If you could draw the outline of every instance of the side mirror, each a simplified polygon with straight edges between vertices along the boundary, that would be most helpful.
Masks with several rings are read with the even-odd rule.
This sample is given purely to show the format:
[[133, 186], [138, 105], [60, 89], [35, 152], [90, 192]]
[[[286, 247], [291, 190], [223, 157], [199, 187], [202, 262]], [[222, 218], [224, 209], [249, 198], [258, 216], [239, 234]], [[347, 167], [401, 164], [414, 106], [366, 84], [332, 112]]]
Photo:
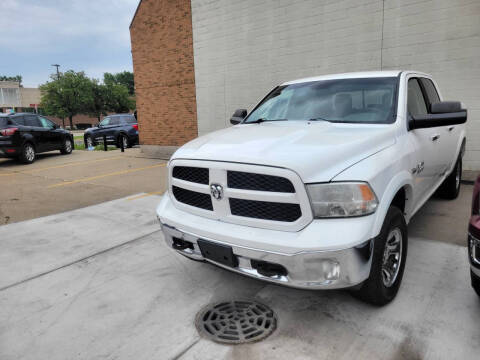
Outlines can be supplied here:
[[230, 123], [234, 125], [238, 124], [244, 120], [244, 119], [247, 115], [247, 110], [245, 109], [237, 109], [232, 116], [230, 120]]
[[436, 114], [450, 113], [461, 112], [462, 110], [462, 106], [461, 102], [457, 101], [443, 101], [441, 102], [433, 103], [431, 106], [431, 113]]
[[438, 102], [431, 105], [431, 113], [428, 114], [411, 116], [409, 120], [409, 128], [410, 130], [422, 128], [427, 128], [462, 124], [467, 121], [467, 110], [463, 109], [461, 102], [455, 101], [445, 101], [443, 102]]

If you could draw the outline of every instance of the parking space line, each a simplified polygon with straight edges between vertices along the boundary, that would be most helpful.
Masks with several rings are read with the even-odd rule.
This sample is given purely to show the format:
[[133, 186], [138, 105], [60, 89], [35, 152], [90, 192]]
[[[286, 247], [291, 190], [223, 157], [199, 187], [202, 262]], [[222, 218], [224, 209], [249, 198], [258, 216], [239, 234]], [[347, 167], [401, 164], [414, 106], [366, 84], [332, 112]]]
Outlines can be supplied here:
[[140, 171], [166, 166], [166, 163], [161, 163], [163, 164], [158, 164], [144, 167], [125, 170], [109, 173], [96, 176], [68, 181], [51, 185], [46, 188], [52, 188], [64, 186], [94, 180], [111, 176], [127, 174], [130, 173]]
[[130, 201], [146, 197], [154, 195], [159, 195], [164, 193], [166, 191], [157, 191], [155, 192], [151, 192], [139, 195], [125, 199], [128, 201]]
[[24, 171], [20, 171], [18, 172], [25, 173], [32, 173], [41, 171], [54, 169], [66, 167], [93, 163], [111, 160], [124, 159], [124, 157], [118, 156], [120, 157], [104, 158], [106, 159], [91, 160], [81, 161], [69, 163], [64, 164], [55, 166], [48, 167], [29, 170]]

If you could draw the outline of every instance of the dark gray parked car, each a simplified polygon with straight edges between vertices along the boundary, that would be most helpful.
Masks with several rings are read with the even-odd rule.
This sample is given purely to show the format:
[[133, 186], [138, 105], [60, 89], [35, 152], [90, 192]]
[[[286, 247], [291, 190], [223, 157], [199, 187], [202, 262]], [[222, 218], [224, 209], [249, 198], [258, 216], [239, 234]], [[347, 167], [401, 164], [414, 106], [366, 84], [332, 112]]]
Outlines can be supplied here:
[[138, 126], [136, 118], [133, 114], [114, 114], [106, 117], [99, 123], [97, 127], [93, 127], [85, 130], [84, 137], [85, 147], [87, 148], [103, 142], [103, 137], [106, 137], [107, 144], [112, 144], [121, 147], [122, 141], [124, 148], [131, 147], [136, 144], [138, 144]]

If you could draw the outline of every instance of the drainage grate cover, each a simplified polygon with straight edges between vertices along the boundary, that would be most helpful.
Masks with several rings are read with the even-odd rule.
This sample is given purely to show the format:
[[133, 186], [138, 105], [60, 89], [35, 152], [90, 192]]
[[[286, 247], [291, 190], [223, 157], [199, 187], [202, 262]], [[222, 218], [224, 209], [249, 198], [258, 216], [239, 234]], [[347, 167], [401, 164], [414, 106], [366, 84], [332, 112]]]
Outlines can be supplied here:
[[253, 301], [231, 301], [212, 304], [207, 306], [198, 313], [196, 319], [196, 327], [200, 334], [216, 342], [233, 344], [237, 344], [262, 340], [268, 336], [275, 330], [277, 323], [276, 316], [272, 310], [263, 304]]

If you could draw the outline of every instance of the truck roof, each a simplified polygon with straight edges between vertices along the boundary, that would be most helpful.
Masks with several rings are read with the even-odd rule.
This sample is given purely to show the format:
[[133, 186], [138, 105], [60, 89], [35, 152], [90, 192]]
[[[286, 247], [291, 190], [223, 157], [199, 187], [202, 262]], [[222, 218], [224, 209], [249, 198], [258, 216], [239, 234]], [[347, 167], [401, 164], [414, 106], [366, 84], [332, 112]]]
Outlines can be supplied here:
[[[333, 74], [303, 78], [286, 82], [280, 85], [289, 85], [299, 83], [318, 81], [327, 80], [346, 79], [353, 78], [363, 78], [386, 77], [395, 77], [399, 75], [403, 70], [384, 70], [382, 71], [374, 71], [356, 72]], [[424, 73], [414, 71], [404, 71], [406, 72], [410, 73], [411, 72], [420, 74]]]

